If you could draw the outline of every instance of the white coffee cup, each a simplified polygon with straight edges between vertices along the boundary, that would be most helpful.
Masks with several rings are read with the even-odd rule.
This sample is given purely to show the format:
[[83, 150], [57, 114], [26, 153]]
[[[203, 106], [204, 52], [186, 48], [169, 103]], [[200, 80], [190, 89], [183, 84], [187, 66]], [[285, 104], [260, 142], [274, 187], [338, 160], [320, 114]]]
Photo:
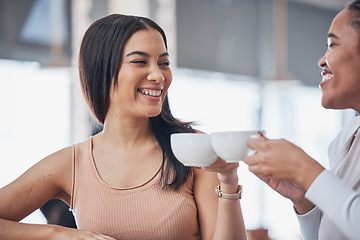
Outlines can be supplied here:
[[214, 151], [211, 145], [210, 136], [204, 133], [175, 133], [170, 136], [172, 150], [176, 158], [186, 166], [196, 166], [200, 167], [203, 166], [207, 166], [213, 163], [218, 157]]
[[248, 148], [246, 144], [248, 139], [252, 137], [256, 138], [258, 136], [257, 133], [260, 132], [263, 134], [266, 132], [263, 130], [254, 130], [252, 131], [234, 131], [214, 132], [210, 134], [211, 142], [213, 148], [217, 155], [224, 160], [229, 163], [234, 162], [238, 162], [243, 160], [245, 156], [249, 155], [254, 154], [254, 150]]

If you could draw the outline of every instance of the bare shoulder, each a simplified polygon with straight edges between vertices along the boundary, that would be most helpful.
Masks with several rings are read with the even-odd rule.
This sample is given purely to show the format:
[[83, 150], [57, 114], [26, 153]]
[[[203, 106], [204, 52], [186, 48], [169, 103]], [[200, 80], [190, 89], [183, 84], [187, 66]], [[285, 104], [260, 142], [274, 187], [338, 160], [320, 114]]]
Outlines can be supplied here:
[[72, 147], [66, 147], [52, 154], [40, 161], [40, 164], [44, 166], [43, 167], [47, 168], [48, 171], [53, 174], [52, 176], [55, 184], [66, 192], [70, 193], [71, 189], [72, 175]]
[[[14, 181], [0, 189], [0, 217], [13, 220], [20, 220], [35, 210], [39, 208], [49, 200], [55, 198], [63, 199], [65, 202], [69, 202], [72, 182], [72, 151], [71, 147], [67, 147], [52, 154], [44, 158], [29, 169]], [[12, 206], [23, 206], [20, 208], [15, 208]]]
[[48, 156], [39, 162], [44, 161], [46, 164], [47, 162], [51, 163], [51, 166], [48, 167], [52, 168], [56, 167], [57, 168], [71, 168], [72, 162], [72, 148], [71, 146], [62, 149]]
[[70, 192], [72, 177], [72, 147], [66, 147], [45, 157], [29, 169], [15, 181], [19, 181], [21, 182], [25, 179], [30, 182], [35, 181], [39, 181], [41, 182], [46, 180], [49, 186], [56, 187], [59, 191], [62, 190], [66, 192]]

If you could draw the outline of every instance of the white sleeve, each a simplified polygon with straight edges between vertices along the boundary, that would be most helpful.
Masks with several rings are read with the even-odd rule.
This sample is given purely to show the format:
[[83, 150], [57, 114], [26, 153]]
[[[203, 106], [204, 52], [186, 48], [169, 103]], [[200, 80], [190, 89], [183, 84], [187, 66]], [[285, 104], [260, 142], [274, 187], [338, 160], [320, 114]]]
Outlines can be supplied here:
[[317, 240], [318, 238], [319, 227], [322, 215], [322, 213], [320, 209], [316, 207], [315, 206], [312, 210], [305, 214], [301, 215], [300, 215], [296, 213], [300, 227], [301, 232], [304, 240]]
[[360, 233], [360, 193], [355, 191], [333, 173], [325, 169], [314, 181], [304, 196], [315, 204], [317, 208], [321, 209], [342, 232], [345, 235], [350, 239], [359, 239]]

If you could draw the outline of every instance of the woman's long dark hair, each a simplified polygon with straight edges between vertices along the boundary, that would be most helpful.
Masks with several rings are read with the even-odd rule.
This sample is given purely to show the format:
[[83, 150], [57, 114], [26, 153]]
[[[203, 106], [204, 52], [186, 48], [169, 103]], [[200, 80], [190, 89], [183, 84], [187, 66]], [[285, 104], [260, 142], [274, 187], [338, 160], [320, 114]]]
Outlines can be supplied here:
[[[165, 33], [157, 24], [148, 18], [117, 14], [113, 14], [96, 21], [89, 27], [84, 36], [81, 44], [79, 56], [79, 70], [81, 86], [86, 100], [92, 113], [100, 124], [104, 124], [110, 101], [110, 88], [117, 85], [118, 74], [121, 64], [121, 58], [124, 45], [129, 38], [133, 34], [137, 31], [152, 28], [157, 30], [162, 36], [167, 49], [167, 42]], [[168, 98], [166, 95], [161, 112], [158, 116], [150, 118], [150, 124], [154, 135], [163, 152], [163, 161], [161, 169], [161, 183], [164, 188], [168, 188], [177, 189], [184, 184], [191, 173], [191, 168], [185, 166], [178, 161], [172, 152], [170, 144], [170, 134], [180, 132], [194, 132], [189, 122], [182, 122], [173, 117], [169, 105]]]

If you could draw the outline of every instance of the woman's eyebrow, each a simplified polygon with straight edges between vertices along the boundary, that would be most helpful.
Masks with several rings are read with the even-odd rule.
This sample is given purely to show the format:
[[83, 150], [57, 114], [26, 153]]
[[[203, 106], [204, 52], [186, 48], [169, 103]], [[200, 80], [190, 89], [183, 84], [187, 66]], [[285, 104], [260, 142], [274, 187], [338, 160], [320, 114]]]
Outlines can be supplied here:
[[[150, 54], [147, 53], [142, 51], [133, 51], [129, 53], [124, 57], [127, 57], [135, 55], [140, 55], [146, 57], [150, 57]], [[169, 56], [169, 53], [167, 52], [165, 52], [161, 54], [160, 55], [159, 57]]]
[[330, 37], [334, 38], [339, 39], [338, 36], [337, 36], [333, 33], [329, 33], [328, 36], [328, 38], [332, 38]]
[[128, 57], [134, 55], [139, 55], [147, 57], [150, 57], [150, 54], [147, 53], [142, 51], [134, 51], [129, 53], [125, 56]]
[[163, 52], [165, 53], [160, 54], [160, 57], [169, 56], [169, 53], [167, 52]]

